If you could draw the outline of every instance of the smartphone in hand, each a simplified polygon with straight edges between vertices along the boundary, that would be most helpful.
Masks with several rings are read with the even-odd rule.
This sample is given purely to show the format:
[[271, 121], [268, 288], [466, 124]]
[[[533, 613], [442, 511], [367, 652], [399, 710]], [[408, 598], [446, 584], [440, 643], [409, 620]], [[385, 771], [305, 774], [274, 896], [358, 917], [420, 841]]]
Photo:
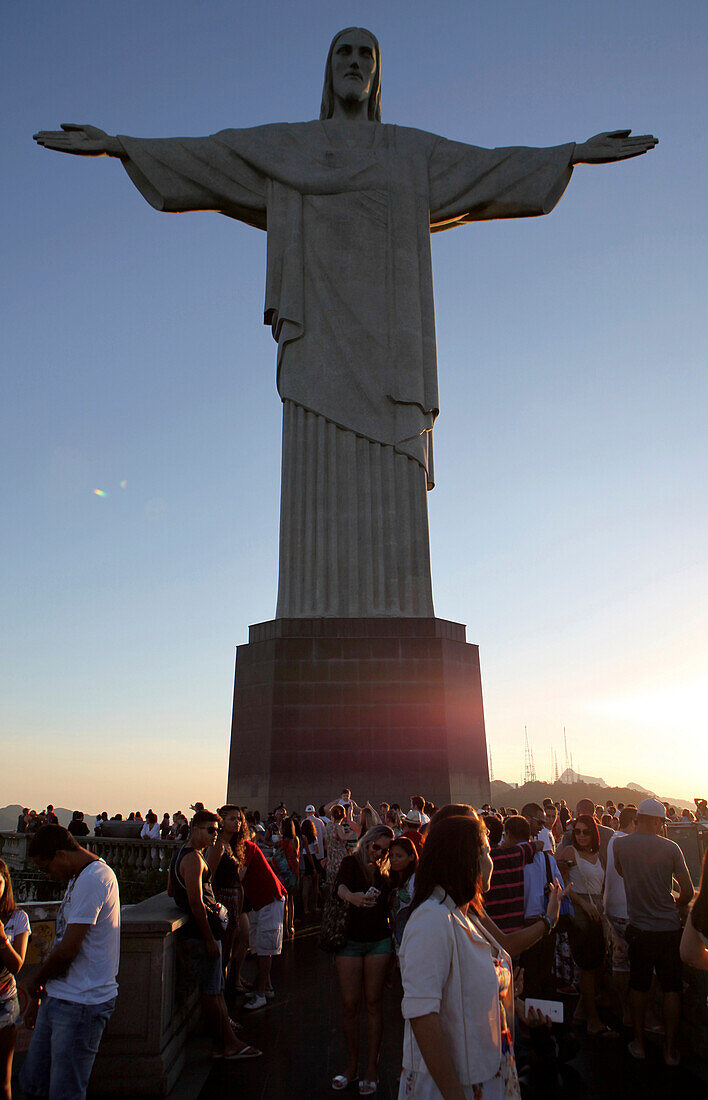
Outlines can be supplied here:
[[564, 1016], [564, 1005], [562, 1001], [557, 1001], [533, 998], [527, 998], [525, 1001], [526, 1012], [533, 1008], [538, 1014], [548, 1017], [553, 1023], [562, 1023]]

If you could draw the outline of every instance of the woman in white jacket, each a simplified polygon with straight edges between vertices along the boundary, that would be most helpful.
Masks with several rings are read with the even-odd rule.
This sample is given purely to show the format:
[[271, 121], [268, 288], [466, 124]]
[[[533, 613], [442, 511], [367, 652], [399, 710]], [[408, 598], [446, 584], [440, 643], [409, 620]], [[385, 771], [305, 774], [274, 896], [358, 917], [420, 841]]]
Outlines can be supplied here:
[[475, 816], [447, 818], [431, 828], [419, 863], [412, 910], [399, 952], [404, 993], [402, 1008], [405, 1024], [403, 1066], [398, 1100], [505, 1100], [520, 1097], [510, 1029], [513, 1016], [513, 974], [511, 958], [480, 925], [481, 893], [488, 888], [493, 868], [485, 826]]

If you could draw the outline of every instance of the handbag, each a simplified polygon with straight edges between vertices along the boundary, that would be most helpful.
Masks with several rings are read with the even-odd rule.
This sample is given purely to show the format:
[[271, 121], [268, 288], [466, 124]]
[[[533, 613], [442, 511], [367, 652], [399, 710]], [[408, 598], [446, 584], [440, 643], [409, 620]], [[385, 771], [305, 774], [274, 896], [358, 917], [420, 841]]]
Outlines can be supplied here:
[[336, 885], [334, 885], [324, 905], [319, 942], [319, 947], [327, 953], [334, 954], [343, 947], [348, 938], [349, 916], [349, 903], [342, 900], [338, 895]]
[[216, 940], [222, 940], [228, 930], [229, 918], [228, 911], [224, 905], [217, 902], [215, 907], [206, 908], [208, 924], [213, 935]]

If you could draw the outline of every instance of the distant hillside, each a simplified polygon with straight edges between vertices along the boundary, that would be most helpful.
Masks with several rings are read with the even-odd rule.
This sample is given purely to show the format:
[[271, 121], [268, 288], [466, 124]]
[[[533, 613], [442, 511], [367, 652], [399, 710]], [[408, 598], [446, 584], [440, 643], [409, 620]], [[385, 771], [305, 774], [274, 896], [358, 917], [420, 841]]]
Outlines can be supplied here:
[[[568, 783], [551, 783], [539, 782], [515, 786], [499, 781], [492, 781], [491, 786], [491, 801], [494, 806], [509, 806], [520, 810], [524, 804], [532, 801], [541, 802], [544, 797], [551, 797], [555, 802], [564, 798], [569, 807], [573, 808], [582, 797], [591, 799], [597, 804], [604, 804], [607, 799], [612, 799], [615, 803], [634, 804], [653, 793], [633, 784], [623, 788], [584, 782]], [[659, 795], [663, 801], [667, 801], [678, 809], [688, 808], [695, 810], [693, 801]]]

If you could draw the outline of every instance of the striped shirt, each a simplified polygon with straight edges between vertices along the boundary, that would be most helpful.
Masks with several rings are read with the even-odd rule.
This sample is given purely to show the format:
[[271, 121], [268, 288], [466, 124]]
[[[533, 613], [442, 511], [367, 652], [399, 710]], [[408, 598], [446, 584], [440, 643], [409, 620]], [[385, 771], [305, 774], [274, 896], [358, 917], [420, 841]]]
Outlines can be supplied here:
[[490, 853], [494, 864], [494, 868], [489, 889], [484, 896], [484, 907], [488, 915], [502, 931], [509, 932], [522, 928], [524, 924], [524, 867], [532, 863], [535, 855], [534, 846], [527, 841], [510, 847], [492, 846]]

